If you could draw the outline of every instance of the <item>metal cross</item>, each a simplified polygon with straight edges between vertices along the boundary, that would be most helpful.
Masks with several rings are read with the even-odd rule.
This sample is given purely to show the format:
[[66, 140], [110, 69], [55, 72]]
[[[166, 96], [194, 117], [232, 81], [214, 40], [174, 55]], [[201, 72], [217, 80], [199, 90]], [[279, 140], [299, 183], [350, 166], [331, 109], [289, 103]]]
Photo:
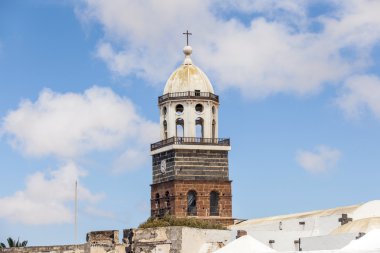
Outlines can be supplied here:
[[183, 33], [183, 35], [186, 35], [187, 43], [187, 47], [189, 44], [189, 35], [192, 35], [192, 33], [189, 33], [187, 29], [186, 33]]

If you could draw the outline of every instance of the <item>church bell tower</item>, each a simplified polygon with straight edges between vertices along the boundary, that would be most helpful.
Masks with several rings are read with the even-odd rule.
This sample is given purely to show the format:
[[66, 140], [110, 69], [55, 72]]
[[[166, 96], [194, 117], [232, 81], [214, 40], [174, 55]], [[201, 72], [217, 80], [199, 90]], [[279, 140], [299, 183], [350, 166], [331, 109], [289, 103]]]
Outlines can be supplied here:
[[230, 139], [218, 137], [218, 120], [219, 98], [214, 92], [212, 85], [207, 77], [191, 60], [192, 49], [188, 44], [183, 50], [185, 57], [183, 64], [173, 72], [166, 83], [163, 94], [157, 99], [160, 112], [160, 131], [161, 141], [151, 144], [152, 166], [153, 181], [151, 185], [151, 217], [161, 217], [168, 214], [177, 217], [194, 217], [212, 221], [225, 225], [233, 224], [232, 210], [231, 182], [229, 178], [228, 153], [230, 149]]

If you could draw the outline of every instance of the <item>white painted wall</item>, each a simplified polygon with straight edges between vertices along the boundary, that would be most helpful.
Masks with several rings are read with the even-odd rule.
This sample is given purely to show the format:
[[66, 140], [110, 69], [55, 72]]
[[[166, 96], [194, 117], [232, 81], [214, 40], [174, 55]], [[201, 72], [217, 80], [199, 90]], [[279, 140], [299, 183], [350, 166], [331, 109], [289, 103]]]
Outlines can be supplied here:
[[340, 249], [348, 244], [350, 241], [355, 240], [356, 236], [358, 236], [358, 233], [348, 233], [346, 234], [328, 235], [311, 237], [301, 238], [301, 247], [302, 251], [323, 250], [327, 250]]
[[182, 227], [182, 249], [181, 253], [195, 253], [200, 251], [204, 244], [222, 243], [225, 245], [231, 240], [231, 230], [227, 230], [201, 229]]

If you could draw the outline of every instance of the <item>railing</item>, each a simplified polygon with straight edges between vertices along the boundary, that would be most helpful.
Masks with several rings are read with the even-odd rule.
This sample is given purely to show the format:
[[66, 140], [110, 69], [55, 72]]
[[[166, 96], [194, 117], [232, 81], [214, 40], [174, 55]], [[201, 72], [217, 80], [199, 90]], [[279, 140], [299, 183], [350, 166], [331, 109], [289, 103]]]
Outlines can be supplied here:
[[170, 99], [186, 98], [201, 99], [209, 99], [219, 102], [219, 96], [209, 92], [192, 91], [188, 91], [186, 92], [182, 92], [168, 93], [159, 97], [158, 99], [158, 103], [160, 104]]
[[226, 146], [230, 146], [230, 139], [228, 138], [209, 138], [189, 137], [172, 137], [167, 139], [151, 144], [151, 151], [155, 150], [162, 147], [175, 144], [192, 145], [207, 145]]

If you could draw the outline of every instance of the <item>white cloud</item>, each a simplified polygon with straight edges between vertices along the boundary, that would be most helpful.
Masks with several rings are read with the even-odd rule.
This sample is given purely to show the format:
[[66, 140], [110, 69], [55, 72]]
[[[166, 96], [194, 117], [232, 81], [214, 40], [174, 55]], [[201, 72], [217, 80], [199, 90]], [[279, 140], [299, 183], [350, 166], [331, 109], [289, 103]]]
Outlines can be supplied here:
[[[73, 210], [70, 206], [74, 201], [75, 185], [75, 181], [86, 175], [84, 171], [71, 162], [70, 162], [59, 168], [48, 173], [36, 172], [27, 178], [25, 190], [17, 191], [14, 195], [0, 198], [0, 218], [14, 222], [33, 225], [52, 224], [69, 223], [73, 222]], [[89, 190], [79, 183], [78, 186], [78, 200], [90, 203], [95, 203], [104, 197], [100, 194], [92, 194]]]
[[307, 171], [314, 173], [318, 173], [326, 171], [334, 167], [340, 158], [342, 153], [337, 149], [332, 148], [325, 146], [317, 146], [314, 151], [301, 150], [297, 152], [296, 156], [296, 160], [301, 167]]
[[124, 97], [120, 97], [108, 88], [92, 87], [82, 94], [76, 93], [57, 93], [46, 89], [42, 91], [35, 102], [28, 100], [22, 101], [17, 109], [9, 112], [3, 119], [2, 130], [9, 138], [13, 146], [30, 155], [37, 156], [52, 155], [62, 158], [73, 158], [94, 150], [107, 150], [122, 146], [135, 146], [139, 147], [144, 146], [148, 149], [148, 144], [153, 141], [158, 134], [157, 125], [145, 119], [137, 113], [132, 102]]
[[113, 171], [117, 173], [127, 170], [133, 170], [139, 168], [147, 163], [147, 158], [150, 154], [148, 152], [144, 152], [143, 148], [138, 149], [134, 148], [135, 149], [128, 149], [116, 159], [114, 166]]
[[[144, 1], [118, 0], [112, 1], [86, 0], [84, 6], [76, 12], [81, 20], [98, 22], [103, 26], [105, 33], [97, 48], [97, 55], [105, 61], [113, 72], [122, 75], [137, 75], [146, 79], [153, 83], [163, 83], [181, 58], [180, 47], [185, 42], [181, 34], [187, 27], [195, 34], [190, 40], [194, 50], [193, 61], [206, 71], [219, 88], [235, 87], [240, 89], [244, 95], [255, 98], [277, 93], [286, 93], [305, 94], [317, 92], [327, 83], [339, 83], [351, 75], [363, 70], [371, 64], [370, 54], [372, 49], [380, 39], [380, 17], [377, 12], [380, 7], [380, 2], [368, 0], [326, 1], [325, 4], [333, 4], [333, 11], [313, 17], [308, 16], [308, 1], [265, 1], [261, 0], [243, 1], [230, 1], [216, 2], [211, 0], [177, 1]], [[246, 16], [249, 21], [244, 23], [236, 15], [228, 19], [223, 18], [223, 13], [231, 9]], [[312, 24], [318, 24], [321, 28], [318, 32], [312, 29]], [[261, 14], [249, 16], [253, 12]]]
[[380, 79], [378, 76], [370, 75], [359, 75], [352, 77], [346, 81], [344, 87], [344, 91], [341, 95], [336, 101], [338, 105], [345, 113], [348, 117], [353, 118], [357, 118], [366, 111], [370, 112], [380, 119]]

